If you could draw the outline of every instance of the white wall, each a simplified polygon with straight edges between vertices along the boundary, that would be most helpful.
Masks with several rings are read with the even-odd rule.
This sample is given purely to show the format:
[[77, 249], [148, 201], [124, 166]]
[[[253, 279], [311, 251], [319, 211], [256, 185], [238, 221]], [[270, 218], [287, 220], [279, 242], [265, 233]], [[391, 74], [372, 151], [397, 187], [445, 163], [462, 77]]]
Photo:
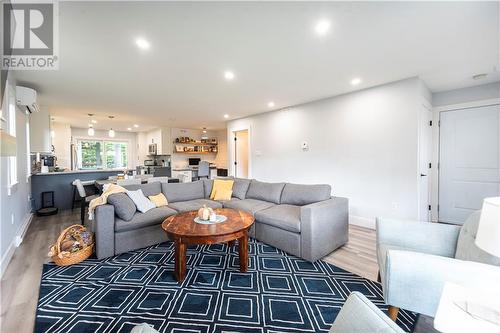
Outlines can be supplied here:
[[71, 140], [71, 128], [69, 124], [62, 123], [58, 122], [52, 122], [51, 127], [51, 131], [53, 131], [54, 135], [52, 139], [52, 143], [55, 150], [55, 154], [57, 158], [57, 165], [61, 168], [71, 169], [71, 145], [70, 147]]
[[[28, 152], [26, 138], [26, 122], [27, 118], [26, 114], [16, 107], [16, 138], [17, 160], [17, 175], [18, 183], [9, 190], [8, 187], [8, 158], [4, 156], [0, 157], [0, 181], [1, 185], [0, 192], [0, 214], [1, 218], [0, 229], [0, 276], [3, 274], [13, 254], [16, 247], [20, 244], [31, 219], [31, 208], [29, 203], [30, 189], [29, 179], [27, 177], [27, 160]], [[7, 82], [7, 87], [15, 100], [15, 79], [10, 75]], [[6, 93], [2, 110], [7, 110], [6, 103], [8, 97]], [[3, 116], [7, 118], [8, 115], [4, 111]]]
[[457, 104], [490, 99], [500, 98], [500, 82], [496, 82], [487, 84], [471, 87], [453, 90], [435, 93], [432, 96], [432, 103], [434, 107]]
[[[225, 162], [226, 150], [226, 141], [225, 139], [226, 131], [216, 131], [208, 130], [207, 134], [209, 138], [218, 138], [218, 154], [191, 154], [175, 153], [175, 142], [173, 145], [173, 152], [171, 158], [171, 164], [172, 168], [182, 168], [188, 166], [188, 158], [200, 158], [211, 163], [215, 163], [219, 167], [227, 167], [221, 164]], [[202, 130], [198, 129], [191, 129], [171, 128], [171, 135], [172, 141], [179, 137], [189, 137], [200, 141], [202, 134]]]
[[128, 168], [134, 169], [138, 165], [137, 158], [137, 134], [133, 132], [115, 131], [115, 138], [109, 138], [107, 130], [95, 130], [95, 135], [91, 137], [87, 134], [88, 128], [79, 128], [71, 127], [71, 132], [73, 143], [76, 138], [100, 139], [105, 140], [120, 140], [125, 141], [129, 143], [129, 163]]
[[[265, 181], [285, 181], [299, 183], [329, 183], [335, 195], [349, 198], [351, 222], [360, 224], [371, 225], [377, 216], [417, 219], [418, 208], [418, 115], [423, 99], [430, 99], [430, 94], [423, 95], [423, 85], [417, 77], [360, 91], [289, 108], [229, 122], [227, 128], [228, 140], [232, 139], [232, 131], [250, 128], [250, 177]], [[301, 148], [301, 141], [308, 141], [309, 150], [304, 152]], [[230, 166], [232, 165], [234, 149], [229, 145]]]

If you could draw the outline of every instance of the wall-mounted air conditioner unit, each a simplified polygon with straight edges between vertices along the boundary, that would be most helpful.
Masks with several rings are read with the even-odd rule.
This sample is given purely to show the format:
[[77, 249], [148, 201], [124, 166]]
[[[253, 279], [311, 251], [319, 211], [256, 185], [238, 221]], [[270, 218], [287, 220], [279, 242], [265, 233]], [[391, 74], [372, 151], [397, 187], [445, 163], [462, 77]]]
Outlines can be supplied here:
[[37, 103], [37, 94], [36, 90], [29, 88], [21, 86], [16, 86], [16, 104], [30, 113], [39, 112], [39, 106]]

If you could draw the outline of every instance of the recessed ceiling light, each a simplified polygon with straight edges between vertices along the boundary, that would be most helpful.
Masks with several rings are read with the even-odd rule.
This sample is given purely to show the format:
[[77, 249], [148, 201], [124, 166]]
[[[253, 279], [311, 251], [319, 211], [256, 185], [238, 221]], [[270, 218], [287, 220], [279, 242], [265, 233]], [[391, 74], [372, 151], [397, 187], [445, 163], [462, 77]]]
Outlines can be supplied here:
[[314, 28], [315, 32], [319, 35], [322, 36], [326, 34], [330, 29], [330, 22], [327, 20], [321, 20], [317, 22]]
[[225, 71], [224, 74], [224, 78], [229, 81], [233, 80], [235, 77], [234, 73], [231, 71]]
[[351, 85], [353, 85], [354, 86], [359, 84], [363, 81], [359, 78], [354, 78], [350, 81]]
[[272, 101], [269, 101], [271, 102], [267, 102], [269, 103], [267, 104], [269, 108], [273, 108], [275, 105], [276, 104]]
[[150, 47], [150, 42], [143, 38], [139, 38], [135, 40], [137, 47], [143, 50], [148, 50]]
[[224, 114], [224, 118], [227, 118], [225, 119], [229, 118], [229, 115], [228, 114]]
[[475, 80], [477, 80], [481, 79], [486, 78], [488, 74], [486, 73], [481, 73], [479, 74], [474, 75], [471, 77]]
[[136, 128], [138, 128], [140, 126], [137, 124], [132, 125]]
[[133, 129], [129, 127], [128, 126], [127, 130], [130, 131]]

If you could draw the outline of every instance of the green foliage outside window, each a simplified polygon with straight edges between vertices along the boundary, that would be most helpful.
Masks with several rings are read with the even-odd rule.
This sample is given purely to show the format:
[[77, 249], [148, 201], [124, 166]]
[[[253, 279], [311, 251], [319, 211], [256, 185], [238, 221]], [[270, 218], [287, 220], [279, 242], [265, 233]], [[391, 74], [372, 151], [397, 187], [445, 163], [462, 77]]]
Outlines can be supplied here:
[[78, 142], [78, 147], [81, 164], [81, 169], [99, 169], [106, 168], [110, 169], [119, 168], [126, 168], [128, 164], [128, 145], [126, 142], [104, 141], [97, 141], [83, 140]]

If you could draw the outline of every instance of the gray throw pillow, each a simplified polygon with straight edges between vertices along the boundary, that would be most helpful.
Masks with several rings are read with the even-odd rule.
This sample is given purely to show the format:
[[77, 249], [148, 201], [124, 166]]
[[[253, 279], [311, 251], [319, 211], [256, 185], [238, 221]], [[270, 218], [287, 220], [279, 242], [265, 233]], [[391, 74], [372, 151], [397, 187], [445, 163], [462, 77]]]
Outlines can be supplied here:
[[121, 219], [125, 221], [130, 221], [134, 215], [136, 211], [136, 206], [130, 197], [125, 193], [116, 193], [118, 194], [113, 194], [109, 196], [107, 200], [109, 204], [114, 205], [115, 214]]
[[478, 262], [493, 265], [500, 266], [500, 258], [491, 255], [478, 247], [475, 242], [481, 211], [476, 211], [470, 215], [462, 227], [459, 236], [457, 243], [457, 247], [455, 255], [456, 259]]
[[246, 194], [246, 198], [254, 199], [259, 200], [270, 202], [277, 204], [280, 204], [280, 200], [282, 191], [284, 187], [285, 183], [273, 183], [261, 182], [256, 180], [252, 180], [249, 186], [248, 190]]
[[204, 191], [204, 196], [205, 198], [209, 198], [212, 191], [213, 186], [213, 182], [215, 182], [211, 179], [203, 179]]
[[306, 205], [313, 203], [330, 199], [331, 195], [331, 186], [327, 184], [308, 185], [300, 184], [295, 184], [287, 183], [284, 188], [281, 197], [281, 203], [284, 204], [297, 205], [301, 206]]
[[143, 193], [146, 197], [156, 195], [162, 192], [162, 187], [160, 182], [155, 182], [151, 183], [136, 185], [130, 185], [124, 186], [124, 188], [130, 191], [137, 191], [135, 190], [141, 189]]
[[235, 178], [234, 181], [232, 191], [232, 197], [234, 197], [242, 200], [245, 199], [250, 183], [250, 179], [239, 178]]

